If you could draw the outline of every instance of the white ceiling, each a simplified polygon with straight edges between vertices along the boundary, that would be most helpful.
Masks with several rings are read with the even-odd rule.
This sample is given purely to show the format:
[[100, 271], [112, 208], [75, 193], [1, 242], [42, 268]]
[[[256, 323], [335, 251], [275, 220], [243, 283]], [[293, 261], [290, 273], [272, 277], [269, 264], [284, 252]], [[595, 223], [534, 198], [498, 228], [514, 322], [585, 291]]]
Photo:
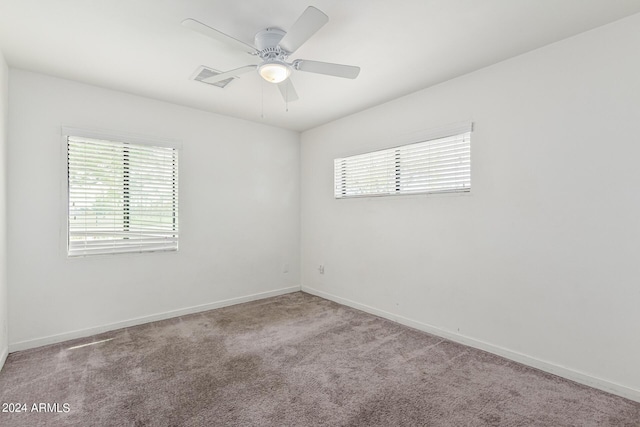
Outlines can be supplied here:
[[[285, 128], [302, 131], [613, 21], [640, 11], [640, 0], [306, 0], [8, 0], [0, 0], [0, 48], [10, 66], [38, 72]], [[190, 79], [197, 67], [203, 65], [224, 71], [252, 63], [252, 58], [180, 26], [184, 18], [194, 18], [252, 45], [255, 32], [268, 27], [289, 28], [309, 4], [329, 15], [330, 21], [289, 59], [299, 58], [361, 66], [361, 74], [354, 80], [301, 72], [294, 73], [292, 80], [301, 99], [286, 106], [276, 87], [261, 80], [256, 72], [245, 74], [222, 90]]]

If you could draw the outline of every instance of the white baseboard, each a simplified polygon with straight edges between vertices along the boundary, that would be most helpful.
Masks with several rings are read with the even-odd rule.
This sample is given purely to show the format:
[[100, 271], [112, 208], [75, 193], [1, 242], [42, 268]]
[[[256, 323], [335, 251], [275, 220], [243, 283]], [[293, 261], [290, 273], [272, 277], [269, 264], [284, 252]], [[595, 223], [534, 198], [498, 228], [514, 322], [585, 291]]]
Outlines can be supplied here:
[[105, 332], [165, 319], [196, 313], [252, 301], [300, 291], [300, 286], [295, 286], [234, 298], [165, 312], [131, 319], [95, 327], [68, 332], [9, 344], [8, 352], [14, 352], [85, 337]]
[[9, 351], [8, 347], [4, 347], [0, 353], [0, 369], [1, 371], [3, 367], [6, 360], [8, 356]]
[[303, 285], [301, 291], [311, 294], [396, 322], [416, 329], [500, 356], [573, 381], [582, 384], [632, 400], [640, 403], [640, 390], [635, 389], [600, 378], [546, 361], [542, 360], [489, 343], [413, 320], [405, 317], [388, 312], [312, 288]]

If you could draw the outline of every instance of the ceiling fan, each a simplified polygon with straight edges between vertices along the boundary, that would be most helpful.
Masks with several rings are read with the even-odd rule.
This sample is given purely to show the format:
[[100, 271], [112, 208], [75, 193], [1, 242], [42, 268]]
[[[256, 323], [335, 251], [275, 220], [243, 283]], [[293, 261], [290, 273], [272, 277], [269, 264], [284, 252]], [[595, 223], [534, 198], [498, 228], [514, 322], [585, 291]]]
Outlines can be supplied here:
[[277, 84], [284, 99], [288, 102], [297, 100], [298, 96], [289, 78], [294, 71], [300, 71], [353, 79], [357, 77], [360, 71], [360, 67], [301, 59], [296, 59], [292, 62], [287, 62], [287, 58], [292, 54], [323, 26], [328, 22], [328, 16], [315, 7], [309, 6], [287, 32], [277, 28], [267, 28], [258, 32], [255, 36], [255, 46], [248, 44], [204, 24], [194, 19], [185, 19], [181, 24], [190, 29], [227, 44], [232, 47], [246, 52], [259, 58], [261, 62], [257, 64], [248, 65], [200, 80], [206, 83], [216, 83], [255, 70], [267, 82]]

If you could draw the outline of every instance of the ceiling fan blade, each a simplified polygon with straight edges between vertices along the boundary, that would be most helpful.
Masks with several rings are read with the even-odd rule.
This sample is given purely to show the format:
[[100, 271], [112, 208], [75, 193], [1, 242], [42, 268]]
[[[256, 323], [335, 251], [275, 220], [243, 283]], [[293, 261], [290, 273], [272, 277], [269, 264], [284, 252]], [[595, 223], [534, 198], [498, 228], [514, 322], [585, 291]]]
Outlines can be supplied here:
[[233, 77], [237, 77], [240, 74], [246, 73], [256, 69], [256, 65], [248, 65], [239, 68], [218, 74], [201, 80], [202, 82], [207, 83], [216, 83]]
[[292, 83], [290, 78], [277, 85], [285, 102], [291, 102], [295, 101], [299, 99], [298, 95]]
[[196, 20], [190, 18], [182, 21], [182, 25], [192, 30], [219, 41], [237, 49], [253, 54], [256, 50], [255, 47], [232, 37]]
[[360, 69], [361, 67], [315, 61], [305, 60], [296, 60], [293, 65], [296, 70], [333, 76], [354, 79], [359, 75]]
[[294, 52], [315, 33], [324, 25], [328, 22], [329, 19], [327, 15], [313, 6], [309, 6], [293, 25], [279, 43], [280, 47], [290, 53]]

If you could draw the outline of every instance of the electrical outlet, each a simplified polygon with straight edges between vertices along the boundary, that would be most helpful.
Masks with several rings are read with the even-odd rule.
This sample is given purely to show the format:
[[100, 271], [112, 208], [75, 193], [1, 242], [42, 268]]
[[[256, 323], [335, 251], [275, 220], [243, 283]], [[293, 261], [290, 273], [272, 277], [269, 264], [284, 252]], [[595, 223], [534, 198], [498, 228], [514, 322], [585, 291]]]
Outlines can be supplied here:
[[318, 268], [318, 270], [320, 274], [324, 274], [325, 270], [325, 266], [322, 264], [320, 264]]
[[289, 272], [289, 264], [285, 263], [282, 268], [282, 273], [285, 274]]

